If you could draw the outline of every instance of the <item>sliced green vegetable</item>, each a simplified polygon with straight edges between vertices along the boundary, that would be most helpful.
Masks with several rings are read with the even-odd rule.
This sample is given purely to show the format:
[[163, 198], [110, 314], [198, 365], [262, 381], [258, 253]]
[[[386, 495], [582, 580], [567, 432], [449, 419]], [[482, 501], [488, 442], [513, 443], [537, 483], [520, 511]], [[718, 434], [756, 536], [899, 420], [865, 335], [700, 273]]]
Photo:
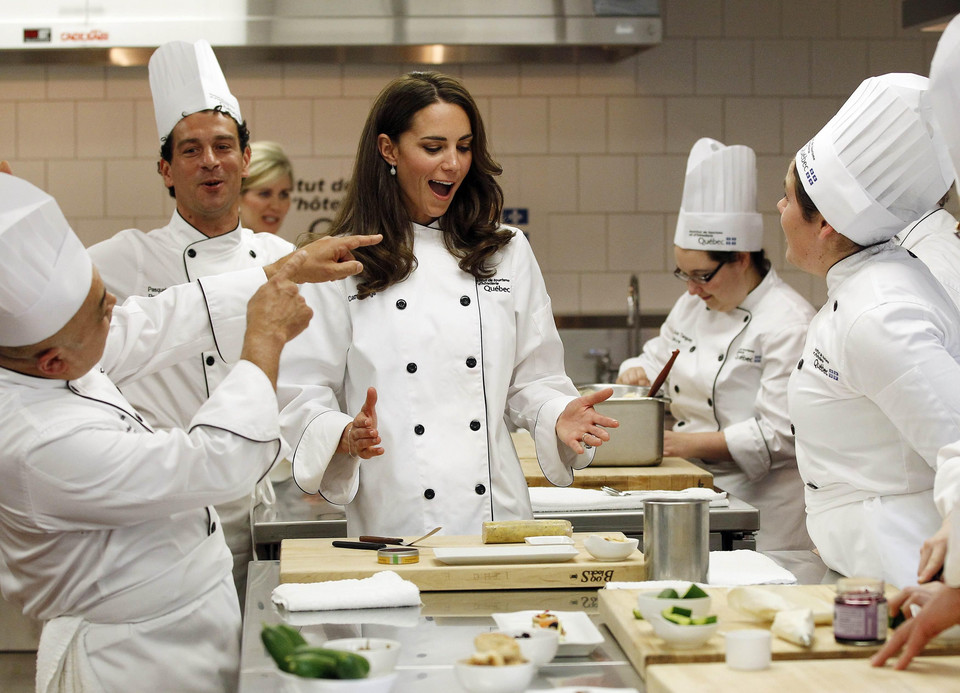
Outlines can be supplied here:
[[675, 589], [671, 588], [666, 588], [660, 592], [657, 596], [659, 598], [668, 598], [675, 599], [679, 598], [679, 595]]
[[635, 619], [643, 619], [643, 616], [639, 609], [634, 608], [633, 611], [633, 615]]
[[682, 598], [684, 599], [701, 598], [708, 596], [706, 592], [696, 584], [691, 583], [690, 587], [686, 591]]
[[691, 620], [688, 609], [688, 614], [675, 613], [673, 609], [665, 609], [662, 613], [663, 618], [668, 621], [681, 625], [691, 625]]
[[709, 615], [704, 617], [694, 618], [691, 619], [691, 625], [706, 625], [718, 622], [717, 621], [717, 615]]

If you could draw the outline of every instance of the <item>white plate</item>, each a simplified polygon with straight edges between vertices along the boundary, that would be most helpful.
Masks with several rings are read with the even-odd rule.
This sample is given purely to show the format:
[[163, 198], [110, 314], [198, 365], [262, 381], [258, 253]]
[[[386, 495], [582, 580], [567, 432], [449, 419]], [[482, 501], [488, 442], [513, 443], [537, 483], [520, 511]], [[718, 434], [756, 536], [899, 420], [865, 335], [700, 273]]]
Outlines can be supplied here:
[[[557, 616], [564, 631], [559, 640], [558, 657], [587, 656], [604, 640], [603, 636], [590, 619], [586, 613], [578, 611], [550, 611]], [[542, 610], [523, 611], [491, 614], [500, 630], [528, 629], [532, 627], [532, 620], [534, 616], [542, 612]]]
[[579, 552], [575, 547], [558, 545], [529, 545], [513, 544], [509, 545], [496, 545], [477, 547], [460, 547], [434, 548], [434, 555], [440, 562], [451, 565], [504, 564], [561, 562], [568, 561], [577, 556]]
[[575, 543], [572, 537], [558, 535], [560, 536], [529, 536], [524, 539], [525, 543], [531, 545], [568, 545], [572, 546]]

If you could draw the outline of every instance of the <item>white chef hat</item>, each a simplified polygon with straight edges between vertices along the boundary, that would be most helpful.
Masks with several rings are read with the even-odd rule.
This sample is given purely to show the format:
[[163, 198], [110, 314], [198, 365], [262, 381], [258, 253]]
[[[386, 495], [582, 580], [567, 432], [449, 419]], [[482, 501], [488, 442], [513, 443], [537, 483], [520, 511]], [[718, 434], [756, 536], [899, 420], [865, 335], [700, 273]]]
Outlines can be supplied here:
[[159, 139], [162, 144], [181, 119], [196, 112], [218, 108], [235, 119], [238, 124], [243, 123], [238, 100], [232, 95], [210, 44], [203, 39], [194, 43], [176, 41], [165, 43], [154, 52], [149, 61], [148, 70]]
[[818, 134], [797, 152], [795, 162], [805, 189], [826, 221], [838, 232], [861, 245], [871, 245], [887, 240], [933, 207], [949, 188], [953, 178], [945, 143], [934, 123], [925, 92], [929, 80], [916, 74], [900, 73], [866, 79]]
[[693, 146], [688, 158], [681, 207], [679, 212], [674, 242], [678, 246], [686, 249], [753, 252], [762, 249], [763, 235], [762, 217], [756, 210], [756, 157], [752, 149], [742, 145], [726, 146], [720, 142], [709, 138], [701, 138]]
[[76, 314], [89, 294], [92, 278], [92, 263], [83, 245], [71, 229], [53, 197], [29, 183], [12, 175], [0, 174], [0, 346], [16, 347], [35, 344], [55, 334]]
[[952, 164], [954, 176], [960, 169], [960, 15], [951, 21], [939, 40], [931, 65], [928, 95], [935, 121], [945, 142]]

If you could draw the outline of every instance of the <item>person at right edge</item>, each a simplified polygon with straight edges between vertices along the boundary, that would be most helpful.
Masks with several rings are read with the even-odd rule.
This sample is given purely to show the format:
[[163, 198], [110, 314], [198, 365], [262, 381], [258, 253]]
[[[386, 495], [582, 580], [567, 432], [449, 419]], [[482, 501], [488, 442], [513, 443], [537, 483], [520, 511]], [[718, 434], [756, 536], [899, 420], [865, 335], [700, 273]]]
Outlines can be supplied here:
[[799, 477], [787, 411], [787, 382], [802, 349], [806, 329], [815, 311], [809, 303], [781, 279], [764, 254], [762, 217], [756, 210], [756, 154], [744, 145], [726, 146], [714, 139], [698, 139], [690, 152], [674, 243], [675, 276], [685, 282], [687, 292], [674, 304], [657, 337], [646, 342], [640, 355], [622, 362], [617, 382], [647, 387], [675, 348], [680, 351], [667, 380], [666, 392], [676, 424], [664, 434], [664, 454], [697, 460], [713, 474], [715, 485], [756, 507], [761, 515], [756, 547], [760, 550], [800, 550], [813, 548], [806, 530], [802, 482]]
[[[888, 601], [892, 616], [901, 611], [907, 619], [889, 637], [887, 642], [871, 659], [872, 666], [883, 666], [889, 658], [904, 650], [894, 665], [896, 669], [905, 669], [914, 657], [921, 653], [929, 641], [948, 628], [960, 624], [960, 507], [960, 437], [939, 451], [933, 497], [943, 520], [940, 530], [924, 543], [918, 577], [921, 585], [908, 587]], [[949, 152], [955, 180], [960, 169], [960, 16], [952, 20], [940, 38], [931, 66], [928, 96], [933, 116]]]

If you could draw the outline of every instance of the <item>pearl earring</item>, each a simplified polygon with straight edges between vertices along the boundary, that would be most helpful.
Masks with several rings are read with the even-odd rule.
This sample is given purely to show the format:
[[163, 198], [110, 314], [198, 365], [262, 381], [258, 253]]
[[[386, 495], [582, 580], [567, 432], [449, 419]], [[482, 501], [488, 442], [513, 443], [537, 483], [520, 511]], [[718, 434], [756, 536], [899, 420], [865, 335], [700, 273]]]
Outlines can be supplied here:
[[391, 165], [389, 172], [391, 176], [395, 176], [396, 174], [396, 167], [395, 165]]

